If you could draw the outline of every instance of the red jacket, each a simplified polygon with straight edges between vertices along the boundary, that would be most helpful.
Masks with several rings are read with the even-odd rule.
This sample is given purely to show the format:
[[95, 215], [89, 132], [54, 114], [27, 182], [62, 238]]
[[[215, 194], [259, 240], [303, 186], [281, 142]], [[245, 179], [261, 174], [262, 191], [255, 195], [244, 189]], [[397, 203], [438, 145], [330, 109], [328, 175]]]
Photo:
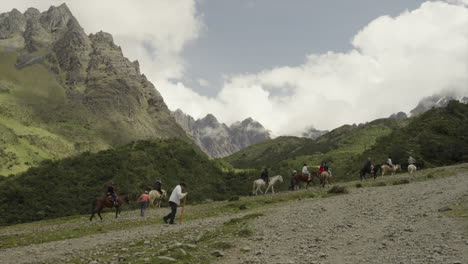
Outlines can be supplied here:
[[319, 169], [319, 173], [322, 173], [324, 171], [324, 167], [321, 165]]

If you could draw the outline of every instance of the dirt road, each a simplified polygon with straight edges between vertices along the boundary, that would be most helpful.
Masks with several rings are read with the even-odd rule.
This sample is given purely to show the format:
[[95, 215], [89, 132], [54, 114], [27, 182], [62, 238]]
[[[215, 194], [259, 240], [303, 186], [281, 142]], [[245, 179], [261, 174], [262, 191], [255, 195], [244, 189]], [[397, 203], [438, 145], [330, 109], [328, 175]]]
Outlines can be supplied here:
[[[98, 234], [89, 235], [78, 238], [5, 249], [0, 249], [0, 263], [66, 263], [69, 258], [96, 250], [106, 254], [104, 249], [112, 245], [127, 247], [133, 241], [139, 241], [177, 232], [184, 228], [195, 230], [200, 234], [214, 229], [233, 218], [261, 210], [264, 216], [250, 220], [249, 225], [254, 231], [253, 236], [228, 242], [236, 246], [224, 251], [224, 256], [217, 258], [219, 263], [374, 263], [382, 264], [389, 263], [468, 263], [468, 211], [462, 211], [463, 217], [457, 218], [438, 211], [441, 207], [461, 204], [468, 208], [468, 177], [466, 165], [451, 168], [457, 174], [449, 177], [399, 185], [390, 185], [382, 187], [352, 188], [350, 194], [321, 198], [296, 200], [245, 211], [190, 221], [183, 225], [168, 226], [159, 224], [160, 218], [166, 210], [154, 210], [148, 214], [155, 219], [155, 224]], [[31, 232], [36, 230], [21, 230], [19, 225], [1, 231], [5, 234]], [[84, 256], [83, 263], [102, 263], [89, 261], [94, 256]], [[63, 224], [40, 227], [54, 229], [67, 225]], [[136, 213], [132, 218], [126, 220], [135, 221], [139, 218]], [[88, 224], [85, 219], [81, 225]], [[147, 253], [158, 254], [149, 250]]]
[[468, 199], [468, 175], [466, 173], [446, 178], [402, 185], [356, 189], [350, 194], [322, 199], [301, 202], [282, 207], [278, 207], [277, 211], [255, 220], [254, 224], [258, 236], [241, 242], [242, 247], [247, 253], [232, 253], [219, 263], [396, 263], [468, 263], [467, 214], [463, 220], [457, 219], [437, 211], [444, 206], [451, 206], [461, 202], [466, 203]]

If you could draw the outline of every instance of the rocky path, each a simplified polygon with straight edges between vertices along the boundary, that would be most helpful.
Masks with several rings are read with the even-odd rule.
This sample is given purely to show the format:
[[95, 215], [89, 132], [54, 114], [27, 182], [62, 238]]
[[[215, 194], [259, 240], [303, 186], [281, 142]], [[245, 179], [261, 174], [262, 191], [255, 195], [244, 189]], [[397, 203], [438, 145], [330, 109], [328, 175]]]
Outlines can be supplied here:
[[[155, 220], [155, 224], [138, 227], [138, 223], [126, 229], [65, 240], [0, 250], [0, 263], [66, 263], [70, 257], [85, 254], [90, 250], [103, 249], [110, 245], [125, 246], [134, 241], [152, 239], [188, 228], [201, 233], [213, 230], [233, 218], [259, 211], [265, 212], [264, 216], [250, 220], [249, 224], [254, 230], [254, 236], [230, 242], [237, 246], [224, 252], [224, 256], [219, 258], [219, 263], [376, 263], [444, 263], [455, 264], [468, 263], [468, 211], [463, 219], [452, 217], [438, 211], [441, 207], [468, 202], [468, 176], [466, 167], [459, 166], [454, 169], [458, 174], [449, 177], [393, 186], [352, 189], [350, 194], [325, 198], [297, 200], [236, 213], [190, 221], [182, 225], [171, 226], [158, 224], [165, 210], [154, 210], [149, 212], [148, 217]], [[82, 222], [39, 226], [24, 231], [18, 225], [1, 232], [7, 234], [59, 228], [87, 224], [86, 219]], [[122, 218], [130, 217], [131, 222], [137, 221], [137, 216], [130, 214]]]
[[468, 201], [468, 176], [465, 172], [458, 175], [446, 178], [402, 185], [356, 189], [350, 194], [322, 199], [307, 200], [277, 208], [276, 212], [255, 220], [253, 225], [257, 231], [257, 237], [245, 240], [219, 263], [396, 263], [468, 263], [468, 242], [466, 217], [463, 221], [446, 215], [438, 211], [441, 207]]

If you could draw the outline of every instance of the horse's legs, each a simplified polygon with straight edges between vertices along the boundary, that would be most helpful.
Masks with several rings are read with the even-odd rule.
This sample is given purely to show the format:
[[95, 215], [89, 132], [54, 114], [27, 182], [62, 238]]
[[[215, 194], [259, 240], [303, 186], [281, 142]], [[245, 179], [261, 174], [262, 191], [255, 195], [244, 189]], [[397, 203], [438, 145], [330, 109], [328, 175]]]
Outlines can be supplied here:
[[102, 209], [100, 210], [98, 210], [97, 213], [100, 218], [101, 222], [103, 219], [100, 213]]
[[90, 220], [91, 222], [95, 214], [95, 211], [93, 211], [91, 217], [90, 216]]
[[272, 189], [271, 187], [272, 190], [273, 195], [275, 193], [274, 190], [274, 186], [272, 184]]

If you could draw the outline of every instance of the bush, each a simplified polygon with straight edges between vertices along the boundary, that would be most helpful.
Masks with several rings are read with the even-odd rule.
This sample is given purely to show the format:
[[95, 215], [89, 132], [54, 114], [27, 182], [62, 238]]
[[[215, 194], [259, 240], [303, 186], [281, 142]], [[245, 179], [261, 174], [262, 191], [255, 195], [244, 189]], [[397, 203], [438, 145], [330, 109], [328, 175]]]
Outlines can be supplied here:
[[384, 186], [388, 185], [384, 182], [377, 182], [372, 185], [378, 187]]
[[347, 194], [348, 192], [347, 188], [343, 186], [335, 185], [329, 190], [328, 189], [328, 193], [331, 194]]
[[356, 183], [355, 187], [357, 188], [361, 188], [364, 186], [360, 183]]
[[240, 197], [238, 196], [232, 196], [228, 201], [232, 202], [230, 201], [236, 201], [240, 200]]

